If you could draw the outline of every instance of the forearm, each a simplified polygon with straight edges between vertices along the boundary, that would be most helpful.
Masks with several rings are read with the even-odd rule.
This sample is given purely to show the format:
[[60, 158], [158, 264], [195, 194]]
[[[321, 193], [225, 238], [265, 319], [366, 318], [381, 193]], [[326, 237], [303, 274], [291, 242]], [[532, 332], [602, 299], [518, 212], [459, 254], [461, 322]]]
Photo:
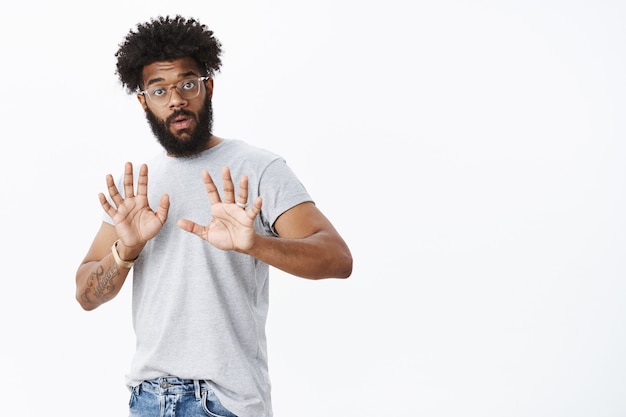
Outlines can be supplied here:
[[352, 259], [349, 249], [343, 241], [332, 236], [326, 232], [322, 231], [305, 238], [287, 238], [258, 236], [253, 247], [246, 253], [270, 265], [295, 276], [311, 279], [336, 278], [346, 278], [350, 276], [352, 271]]
[[76, 275], [76, 298], [82, 308], [89, 311], [94, 309], [115, 297], [119, 292], [128, 275], [130, 269], [118, 265], [110, 251], [104, 258], [99, 261], [84, 262], [79, 268]]

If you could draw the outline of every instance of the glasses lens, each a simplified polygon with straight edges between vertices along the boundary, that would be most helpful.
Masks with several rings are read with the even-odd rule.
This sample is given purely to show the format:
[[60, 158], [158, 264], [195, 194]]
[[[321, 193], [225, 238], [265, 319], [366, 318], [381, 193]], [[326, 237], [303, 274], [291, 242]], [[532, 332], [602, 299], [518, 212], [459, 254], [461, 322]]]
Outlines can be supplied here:
[[199, 79], [192, 79], [188, 80], [183, 80], [177, 84], [177, 90], [182, 97], [186, 99], [191, 99], [196, 97], [199, 93]]
[[[176, 84], [176, 89], [178, 93], [183, 99], [188, 100], [194, 98], [199, 95], [200, 87], [200, 79], [186, 79], [188, 80], [183, 80]], [[171, 87], [163, 86], [153, 86], [146, 90], [146, 92], [150, 99], [156, 104], [166, 104], [170, 99], [171, 91]]]
[[153, 102], [161, 104], [169, 100], [169, 93], [167, 87], [158, 86], [154, 86], [146, 90], [149, 97]]

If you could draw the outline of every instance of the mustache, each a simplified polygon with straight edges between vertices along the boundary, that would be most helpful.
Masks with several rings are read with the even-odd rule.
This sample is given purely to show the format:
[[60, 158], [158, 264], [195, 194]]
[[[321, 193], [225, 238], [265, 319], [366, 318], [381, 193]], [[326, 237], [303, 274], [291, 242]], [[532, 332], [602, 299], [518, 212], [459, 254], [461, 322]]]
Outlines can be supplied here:
[[169, 115], [165, 121], [166, 126], [168, 126], [177, 118], [181, 116], [185, 116], [193, 119], [197, 121], [196, 115], [192, 112], [188, 110], [183, 109], [179, 109], [173, 112], [170, 116]]

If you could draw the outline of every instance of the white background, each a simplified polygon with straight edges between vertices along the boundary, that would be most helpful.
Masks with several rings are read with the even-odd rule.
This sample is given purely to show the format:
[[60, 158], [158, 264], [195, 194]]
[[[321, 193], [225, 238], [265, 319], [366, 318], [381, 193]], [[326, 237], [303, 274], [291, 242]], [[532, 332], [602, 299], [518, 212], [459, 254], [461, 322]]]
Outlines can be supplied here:
[[283, 155], [351, 247], [355, 268], [350, 280], [307, 281], [272, 270], [270, 315], [267, 324], [275, 417], [352, 416], [609, 417], [626, 415], [626, 237], [626, 119], [626, 3], [600, 0], [363, 1], [106, 1], [12, 2], [0, 25], [2, 150], [0, 154], [3, 288], [0, 294], [2, 344], [0, 385], [4, 410], [19, 409], [13, 416], [126, 416], [128, 395], [123, 382], [134, 346], [128, 287], [114, 300], [89, 314], [74, 300], [74, 274], [100, 224], [101, 209], [97, 198], [107, 173], [119, 173], [125, 161], [142, 162], [159, 150], [135, 98], [124, 93], [114, 74], [116, 47], [132, 26], [159, 14], [195, 16], [212, 28], [224, 46], [223, 69], [215, 78], [215, 133], [241, 139]]

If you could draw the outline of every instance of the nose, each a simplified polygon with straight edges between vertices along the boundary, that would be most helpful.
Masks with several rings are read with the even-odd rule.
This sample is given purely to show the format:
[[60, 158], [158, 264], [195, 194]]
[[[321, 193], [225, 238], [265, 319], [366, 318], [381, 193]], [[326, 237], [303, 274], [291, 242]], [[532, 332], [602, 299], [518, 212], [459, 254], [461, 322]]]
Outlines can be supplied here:
[[183, 107], [187, 105], [188, 101], [182, 97], [182, 96], [178, 90], [175, 86], [173, 86], [170, 91], [171, 96], [170, 94], [169, 107], [174, 108]]

